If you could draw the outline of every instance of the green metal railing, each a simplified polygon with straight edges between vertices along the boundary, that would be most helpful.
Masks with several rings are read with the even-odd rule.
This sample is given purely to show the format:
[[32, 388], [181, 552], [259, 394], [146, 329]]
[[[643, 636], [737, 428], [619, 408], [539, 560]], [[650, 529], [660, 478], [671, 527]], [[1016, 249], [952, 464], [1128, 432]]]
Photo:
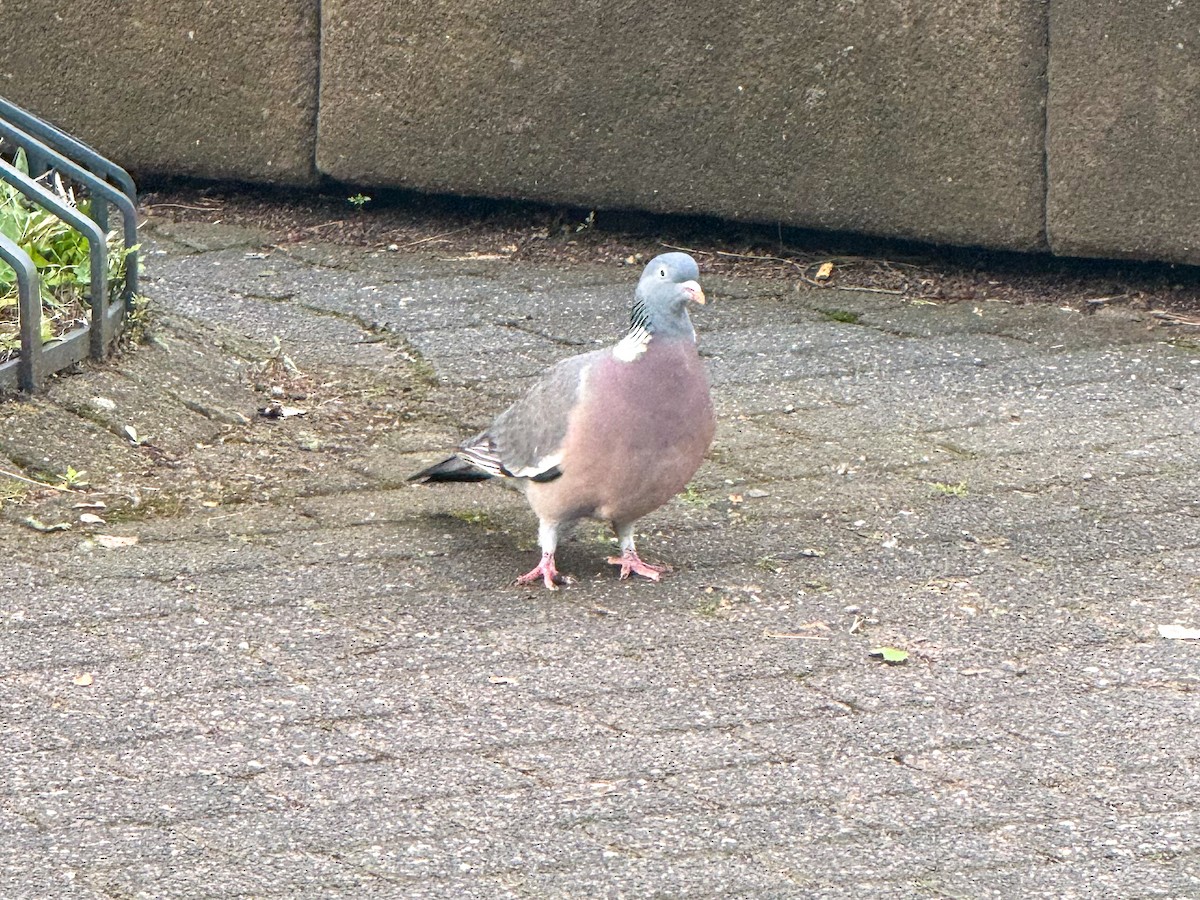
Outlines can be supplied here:
[[[0, 259], [14, 270], [17, 279], [20, 352], [16, 358], [0, 364], [0, 394], [16, 391], [34, 392], [43, 385], [45, 378], [87, 357], [103, 358], [120, 332], [138, 286], [136, 188], [128, 173], [77, 139], [0, 96], [0, 147], [23, 150], [29, 163], [29, 175], [0, 157], [0, 179], [15, 188], [31, 203], [45, 209], [82, 234], [87, 239], [89, 262], [88, 304], [90, 312], [87, 324], [44, 342], [41, 329], [42, 311], [37, 269], [30, 258], [15, 242], [0, 233]], [[125, 253], [124, 280], [114, 302], [110, 302], [106, 235], [111, 205], [119, 212]], [[51, 173], [86, 189], [92, 201], [87, 215], [46, 188], [42, 182]]]

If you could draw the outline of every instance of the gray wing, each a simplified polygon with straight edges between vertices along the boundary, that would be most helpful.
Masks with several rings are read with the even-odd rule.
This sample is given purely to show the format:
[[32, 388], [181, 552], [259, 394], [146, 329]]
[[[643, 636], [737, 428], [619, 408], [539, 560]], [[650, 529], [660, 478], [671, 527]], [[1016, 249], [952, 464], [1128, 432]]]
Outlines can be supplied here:
[[546, 371], [521, 398], [497, 417], [488, 429], [460, 445], [458, 455], [492, 475], [528, 478], [537, 481], [551, 480], [561, 474], [561, 453], [570, 414], [579, 400], [587, 369], [607, 351], [594, 351], [561, 361]]

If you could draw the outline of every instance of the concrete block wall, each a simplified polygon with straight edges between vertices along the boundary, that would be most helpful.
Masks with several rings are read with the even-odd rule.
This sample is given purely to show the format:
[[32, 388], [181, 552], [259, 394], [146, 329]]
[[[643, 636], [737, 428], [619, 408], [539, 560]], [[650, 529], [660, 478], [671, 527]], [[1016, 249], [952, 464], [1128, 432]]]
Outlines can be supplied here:
[[1055, 0], [1051, 3], [1048, 158], [1049, 184], [1046, 224], [1055, 253], [1086, 256], [1123, 257], [1200, 263], [1200, 3], [1190, 0], [1133, 3], [1126, 0]]
[[736, 218], [1015, 249], [1035, 249], [1042, 244], [1044, 28], [1040, 0], [1022, 0], [983, 8], [973, 0], [893, 0], [889, 2], [715, 2], [604, 0], [565, 4], [558, 0], [497, 4], [489, 0], [426, 0], [419, 9], [385, 0], [325, 0], [318, 165], [337, 179], [457, 193], [524, 197], [594, 206], [709, 213]]
[[134, 172], [178, 174], [209, 178], [304, 184], [314, 184], [318, 78], [319, 10], [318, 0], [129, 0], [79, 3], [62, 0], [0, 0], [0, 94], [55, 122]]
[[0, 93], [59, 122], [135, 171], [307, 185], [326, 177], [356, 184], [675, 212], [994, 248], [1200, 262], [1200, 2], [1167, 0], [1152, 9], [1122, 0], [1022, 0], [989, 4], [958, 0], [756, 0], [734, 5], [668, 0], [652, 6], [627, 0], [498, 4], [484, 0], [260, 0], [136, 0], [90, 7], [86, 17], [62, 1], [0, 0]]

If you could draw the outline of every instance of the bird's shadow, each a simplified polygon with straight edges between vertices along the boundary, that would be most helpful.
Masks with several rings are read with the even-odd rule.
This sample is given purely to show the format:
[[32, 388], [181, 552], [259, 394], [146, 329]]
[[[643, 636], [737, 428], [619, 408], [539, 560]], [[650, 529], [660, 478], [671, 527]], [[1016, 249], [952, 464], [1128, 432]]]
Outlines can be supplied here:
[[[460, 560], [467, 559], [469, 567], [482, 569], [481, 579], [493, 579], [498, 572], [507, 576], [507, 584], [515, 586], [516, 578], [536, 565], [539, 557], [539, 549], [536, 542], [515, 523], [510, 526], [500, 524], [488, 510], [480, 507], [472, 507], [468, 509], [430, 512], [424, 518], [452, 542], [446, 553]], [[579, 581], [591, 580], [612, 574], [614, 568], [605, 561], [617, 552], [617, 545], [605, 536], [612, 533], [600, 523], [584, 522], [577, 525], [560, 537], [556, 558], [559, 570]], [[537, 531], [535, 521], [529, 532]]]

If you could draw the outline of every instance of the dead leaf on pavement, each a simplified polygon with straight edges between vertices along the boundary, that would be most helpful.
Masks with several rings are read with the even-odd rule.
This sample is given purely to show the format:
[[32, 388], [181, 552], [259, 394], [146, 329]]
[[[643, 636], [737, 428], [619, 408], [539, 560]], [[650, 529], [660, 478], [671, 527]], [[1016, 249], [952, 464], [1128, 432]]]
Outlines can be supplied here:
[[103, 535], [96, 535], [94, 539], [99, 545], [107, 549], [114, 549], [126, 547], [137, 544], [139, 540], [137, 536], [127, 536]]
[[1171, 624], [1173, 625], [1158, 625], [1158, 631], [1162, 637], [1170, 639], [1185, 640], [1200, 640], [1200, 628], [1192, 628]]

